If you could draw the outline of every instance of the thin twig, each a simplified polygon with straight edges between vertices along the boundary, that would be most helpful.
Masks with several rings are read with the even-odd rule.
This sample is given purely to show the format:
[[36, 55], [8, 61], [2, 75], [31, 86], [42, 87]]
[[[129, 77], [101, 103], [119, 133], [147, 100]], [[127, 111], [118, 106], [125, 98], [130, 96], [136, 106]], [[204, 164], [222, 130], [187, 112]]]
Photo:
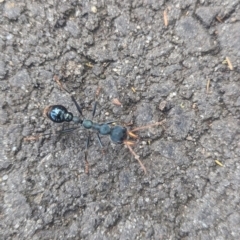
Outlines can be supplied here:
[[168, 24], [168, 21], [167, 10], [164, 10], [164, 14], [163, 12], [164, 18], [164, 24], [167, 28]]
[[220, 161], [216, 160], [215, 159], [215, 163], [222, 167], [224, 166]]
[[122, 103], [118, 100], [120, 99], [115, 98], [113, 100], [112, 98], [112, 102], [114, 105], [121, 106], [122, 106]]
[[226, 59], [228, 66], [230, 70], [233, 70], [233, 67], [231, 62], [229, 58], [227, 56]]
[[208, 79], [206, 88], [206, 92], [208, 95], [209, 91], [210, 83], [210, 79]]

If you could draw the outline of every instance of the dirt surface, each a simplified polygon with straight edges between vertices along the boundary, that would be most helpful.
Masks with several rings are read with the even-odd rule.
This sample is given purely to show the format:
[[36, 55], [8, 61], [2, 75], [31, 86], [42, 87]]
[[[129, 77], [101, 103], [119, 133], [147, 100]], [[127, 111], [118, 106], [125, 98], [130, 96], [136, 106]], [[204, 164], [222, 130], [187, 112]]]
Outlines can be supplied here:
[[[240, 123], [239, 119], [240, 95], [240, 0], [174, 1], [153, 0], [95, 1], [14, 1], [0, 0], [0, 84], [1, 88], [0, 129], [1, 134], [0, 149], [0, 239], [169, 239], [240, 239], [240, 162]], [[85, 118], [90, 119], [93, 103], [98, 100], [97, 116], [94, 121], [100, 122], [115, 121], [120, 125], [132, 124], [129, 129], [167, 119], [164, 125], [140, 131], [134, 149], [148, 170], [146, 176], [127, 148], [122, 145], [113, 145], [107, 137], [102, 137], [104, 152], [100, 147], [96, 135], [92, 134], [88, 152], [89, 174], [85, 173], [84, 152], [88, 131], [81, 127], [70, 134], [58, 135], [56, 130], [71, 128], [73, 124], [55, 124], [43, 116], [43, 109], [50, 104], [62, 104], [75, 115], [79, 114], [68, 93], [61, 90], [53, 76], [58, 76], [61, 81], [72, 93], [83, 110]], [[46, 134], [38, 139], [24, 142], [25, 137]], [[111, 103], [116, 97], [122, 105]]]

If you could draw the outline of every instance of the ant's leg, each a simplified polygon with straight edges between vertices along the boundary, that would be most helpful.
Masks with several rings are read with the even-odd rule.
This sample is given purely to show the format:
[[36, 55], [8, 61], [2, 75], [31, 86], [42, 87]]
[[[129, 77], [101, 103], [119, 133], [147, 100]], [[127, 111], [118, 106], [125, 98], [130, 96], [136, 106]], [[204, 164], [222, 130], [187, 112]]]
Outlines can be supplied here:
[[82, 116], [83, 116], [81, 107], [80, 106], [76, 101], [74, 97], [72, 95], [71, 98], [75, 105], [78, 111], [81, 115]]
[[86, 143], [86, 147], [84, 152], [85, 158], [84, 157], [85, 163], [85, 173], [88, 174], [89, 172], [89, 164], [87, 159], [88, 155], [88, 150], [90, 139], [90, 134], [88, 131], [88, 135]]
[[166, 119], [165, 119], [160, 122], [158, 122], [144, 126], [133, 129], [130, 131], [131, 133], [137, 131], [149, 128], [155, 126], [162, 125], [165, 121], [166, 123]]
[[[95, 117], [97, 105], [98, 103], [99, 102], [95, 101], [92, 113], [92, 119]], [[98, 141], [102, 149], [103, 147], [103, 145], [98, 132], [96, 133]]]
[[92, 120], [94, 118], [96, 113], [96, 108], [98, 103], [97, 100], [94, 104], [92, 115]]
[[25, 137], [24, 138], [23, 140], [26, 141], [34, 141], [38, 140], [43, 137], [46, 136], [61, 134], [66, 134], [70, 133], [79, 128], [81, 127], [75, 127], [73, 128], [63, 129], [59, 131], [53, 132], [55, 133], [45, 133], [43, 134], [41, 133], [37, 135], [33, 135]]
[[101, 147], [101, 151], [103, 155], [105, 154], [105, 150], [100, 137], [99, 134], [100, 133], [96, 133], [99, 144]]
[[36, 141], [45, 136], [48, 136], [53, 134], [51, 133], [48, 133], [44, 134], [32, 135], [24, 137], [23, 140], [27, 142], [28, 141]]
[[[155, 126], [162, 125], [165, 121], [166, 123], [166, 119], [165, 119], [160, 122], [158, 122], [144, 126], [136, 128], [130, 131], [128, 131], [128, 135], [133, 138], [138, 138], [136, 137], [138, 136], [133, 133], [134, 132], [145, 129]], [[134, 143], [130, 141], [124, 141], [124, 143], [128, 148], [134, 157], [139, 163], [145, 174], [146, 174], [146, 169], [141, 161], [139, 156], [135, 153], [131, 146], [135, 144]]]
[[109, 125], [116, 122], [117, 121], [108, 121], [110, 122], [107, 122], [105, 123]]
[[[95, 93], [95, 101], [92, 114], [92, 120], [96, 115], [96, 108], [98, 103], [96, 99], [98, 99], [99, 93], [100, 95], [101, 88], [99, 85]], [[101, 108], [97, 115], [99, 115], [99, 113], [100, 113], [102, 109]]]
[[96, 133], [98, 141], [101, 147], [102, 149], [103, 147], [103, 145], [101, 139], [99, 135], [99, 133]]
[[81, 127], [72, 127], [74, 128], [62, 129], [62, 130], [57, 132], [57, 133], [64, 134], [66, 133], [70, 133], [79, 128]]
[[64, 86], [63, 85], [60, 81], [59, 77], [58, 77], [56, 74], [53, 78], [62, 90], [66, 91], [71, 97], [71, 98], [75, 105], [78, 111], [81, 115], [82, 116], [83, 116], [81, 107], [80, 106], [76, 101], [74, 97], [72, 95], [70, 91]]
[[134, 145], [134, 143], [129, 141], [124, 141], [124, 143], [128, 148], [131, 153], [134, 157], [139, 163], [141, 167], [145, 174], [147, 173], [146, 169], [141, 160], [140, 159], [139, 155], [136, 154], [132, 148], [131, 145]]
[[[96, 100], [93, 107], [92, 116], [92, 120], [95, 116], [96, 118], [99, 114], [100, 116], [101, 111], [106, 107], [106, 104], [100, 108], [97, 112], [96, 114], [96, 112], [97, 106], [99, 102], [97, 101]], [[108, 123], [106, 124], [111, 124], [109, 123]], [[115, 121], [111, 122], [112, 123]]]

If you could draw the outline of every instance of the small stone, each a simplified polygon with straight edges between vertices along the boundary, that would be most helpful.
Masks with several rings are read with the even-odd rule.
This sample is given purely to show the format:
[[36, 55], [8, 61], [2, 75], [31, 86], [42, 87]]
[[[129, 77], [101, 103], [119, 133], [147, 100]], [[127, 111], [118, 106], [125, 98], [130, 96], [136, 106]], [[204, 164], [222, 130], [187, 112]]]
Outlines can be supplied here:
[[188, 135], [186, 139], [189, 141], [193, 141], [193, 138], [192, 137]]
[[97, 10], [96, 6], [92, 6], [91, 9], [91, 10], [93, 13], [97, 13]]
[[159, 108], [162, 112], [164, 110], [167, 104], [167, 102], [166, 101], [162, 101], [159, 105]]
[[203, 23], [208, 27], [209, 27], [216, 16], [220, 11], [220, 8], [203, 7], [199, 7], [196, 11], [196, 14]]
[[10, 84], [14, 87], [26, 88], [26, 87], [31, 85], [31, 80], [29, 75], [26, 69], [22, 70], [16, 73], [16, 75], [12, 77], [9, 81]]
[[17, 20], [20, 15], [22, 10], [16, 3], [12, 2], [9, 2], [5, 4], [4, 13], [4, 14], [8, 19], [13, 20]]
[[166, 111], [170, 110], [171, 108], [171, 104], [170, 103], [166, 101], [161, 101], [163, 102], [160, 102], [159, 106], [159, 110], [163, 112]]
[[[176, 28], [176, 33], [185, 43], [186, 47], [188, 51], [193, 53], [196, 52], [208, 52], [212, 50], [216, 49], [217, 45], [212, 39], [210, 34], [206, 31], [204, 27], [199, 24], [194, 18], [190, 17], [186, 17], [184, 18], [183, 18], [177, 23]], [[193, 41], [189, 40], [191, 39], [195, 39]]]
[[4, 175], [2, 179], [4, 180], [2, 181], [6, 181], [8, 179], [8, 175]]
[[1, 124], [5, 124], [8, 120], [8, 115], [6, 111], [0, 108], [0, 122]]
[[67, 21], [66, 28], [70, 33], [73, 37], [78, 37], [80, 35], [80, 31], [77, 23], [73, 21]]

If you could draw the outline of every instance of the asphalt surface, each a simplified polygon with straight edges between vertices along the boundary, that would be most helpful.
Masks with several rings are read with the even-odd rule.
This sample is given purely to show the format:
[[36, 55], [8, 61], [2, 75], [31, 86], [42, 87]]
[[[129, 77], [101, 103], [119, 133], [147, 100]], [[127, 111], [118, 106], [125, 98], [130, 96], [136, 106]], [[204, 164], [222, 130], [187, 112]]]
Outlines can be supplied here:
[[[101, 240], [112, 239], [240, 239], [240, 127], [239, 115], [240, 99], [240, 0], [178, 1], [74, 1], [8, 1], [0, 0], [0, 134], [0, 239], [96, 239]], [[59, 79], [62, 85], [69, 90], [81, 107], [85, 118], [91, 119], [94, 102], [98, 100], [96, 123], [114, 121], [119, 125], [132, 129], [162, 121], [162, 125], [152, 127], [136, 132], [138, 136], [133, 147], [147, 170], [146, 174], [125, 145], [113, 145], [107, 136], [101, 137], [104, 148], [99, 145], [96, 134], [91, 133], [87, 159], [89, 164], [87, 173], [84, 152], [89, 131], [81, 127], [68, 134], [59, 134], [62, 130], [77, 126], [72, 124], [55, 124], [45, 117], [43, 111], [46, 106], [60, 103], [75, 115], [79, 114], [70, 96], [54, 79]]]

